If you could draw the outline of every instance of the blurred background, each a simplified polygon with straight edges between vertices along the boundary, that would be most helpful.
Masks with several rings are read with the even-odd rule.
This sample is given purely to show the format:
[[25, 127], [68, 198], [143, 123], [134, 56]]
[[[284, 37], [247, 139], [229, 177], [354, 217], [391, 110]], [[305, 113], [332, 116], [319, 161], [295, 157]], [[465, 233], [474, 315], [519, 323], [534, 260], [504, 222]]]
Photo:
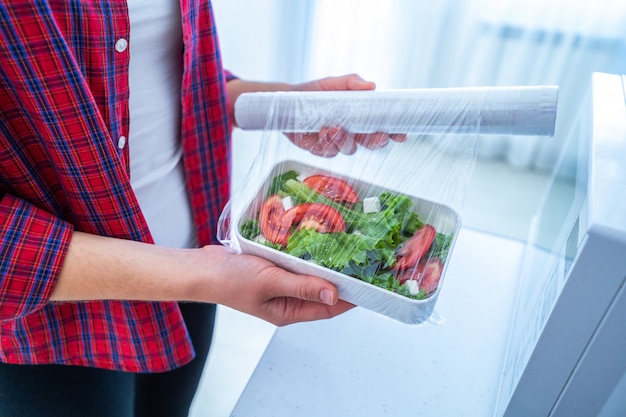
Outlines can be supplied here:
[[[553, 0], [549, 2], [538, 0], [339, 0], [213, 0], [225, 67], [246, 80], [301, 82], [332, 75], [356, 73], [377, 83], [378, 89], [481, 86], [556, 85], [560, 88], [555, 137], [487, 136], [479, 138], [478, 156], [462, 213], [463, 226], [523, 241], [527, 239], [533, 216], [537, 211], [556, 162], [569, 157], [560, 151], [579, 115], [581, 102], [588, 88], [592, 71], [626, 74], [626, 2], [606, 0]], [[194, 403], [193, 416], [228, 416], [274, 330], [272, 325], [220, 306], [214, 344], [199, 393]], [[233, 137], [234, 187], [243, 180], [258, 151], [262, 133], [236, 130]], [[559, 180], [564, 188], [572, 185], [566, 171]]]

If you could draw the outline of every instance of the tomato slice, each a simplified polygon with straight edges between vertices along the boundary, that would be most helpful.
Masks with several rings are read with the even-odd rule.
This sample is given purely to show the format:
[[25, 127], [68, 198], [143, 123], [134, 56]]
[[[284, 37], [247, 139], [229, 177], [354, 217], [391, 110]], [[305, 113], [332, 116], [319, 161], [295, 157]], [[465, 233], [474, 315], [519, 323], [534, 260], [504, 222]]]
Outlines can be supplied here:
[[414, 268], [401, 270], [396, 277], [401, 284], [403, 284], [409, 280], [415, 280], [418, 282], [420, 291], [424, 290], [427, 296], [436, 290], [439, 284], [443, 269], [443, 264], [439, 258], [435, 257], [421, 260]]
[[430, 294], [436, 290], [439, 284], [443, 269], [443, 265], [440, 259], [436, 257], [426, 260], [422, 260], [418, 265], [418, 269], [419, 289], [425, 291], [427, 295]]
[[259, 221], [262, 234], [268, 240], [275, 244], [286, 245], [289, 233], [289, 226], [284, 226], [283, 219], [285, 212], [282, 202], [282, 198], [277, 194], [269, 197], [262, 203], [259, 215]]
[[259, 216], [259, 222], [262, 233], [265, 238], [275, 244], [286, 246], [292, 227], [297, 225], [299, 230], [300, 228], [314, 229], [320, 233], [337, 232], [345, 232], [345, 223], [343, 218], [339, 212], [329, 205], [318, 203], [311, 203], [299, 204], [287, 210], [283, 210], [282, 199], [279, 195], [272, 195], [265, 200], [261, 206]]
[[398, 270], [407, 269], [415, 266], [428, 251], [433, 243], [436, 233], [435, 228], [429, 224], [425, 224], [422, 228], [418, 229], [413, 236], [403, 243], [401, 247], [396, 251], [397, 259], [392, 268]]
[[315, 203], [303, 203], [295, 206], [287, 211], [284, 217], [284, 222], [291, 222], [291, 224], [299, 223], [298, 230], [304, 228], [309, 229], [313, 229], [320, 233], [339, 232], [345, 232], [345, 222], [341, 214], [335, 209], [327, 204]]
[[303, 180], [303, 183], [312, 189], [322, 194], [327, 198], [332, 201], [340, 203], [346, 203], [353, 204], [359, 201], [358, 195], [352, 187], [345, 181], [341, 179], [325, 175], [312, 175]]

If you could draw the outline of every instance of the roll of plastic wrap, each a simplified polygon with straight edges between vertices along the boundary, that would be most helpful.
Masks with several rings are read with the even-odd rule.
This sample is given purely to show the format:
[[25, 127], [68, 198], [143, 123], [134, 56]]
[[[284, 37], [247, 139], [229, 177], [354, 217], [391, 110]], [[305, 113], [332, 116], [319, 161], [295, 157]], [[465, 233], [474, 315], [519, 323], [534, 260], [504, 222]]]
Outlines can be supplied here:
[[524, 86], [520, 87], [492, 87], [395, 90], [244, 93], [235, 102], [235, 119], [238, 126], [246, 130], [279, 130], [287, 132], [313, 132], [325, 127], [339, 125], [352, 132], [422, 133], [427, 134], [463, 133], [548, 136], [554, 135], [558, 96], [558, 86]]

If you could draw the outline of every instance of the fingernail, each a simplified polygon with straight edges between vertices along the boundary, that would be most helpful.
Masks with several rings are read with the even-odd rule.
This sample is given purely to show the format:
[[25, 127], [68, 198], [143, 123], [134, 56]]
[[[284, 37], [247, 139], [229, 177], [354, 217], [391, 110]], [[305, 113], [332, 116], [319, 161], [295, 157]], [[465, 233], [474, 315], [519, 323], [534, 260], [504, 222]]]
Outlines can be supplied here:
[[333, 305], [333, 296], [331, 291], [327, 289], [322, 289], [320, 293], [320, 300], [325, 304], [329, 305]]

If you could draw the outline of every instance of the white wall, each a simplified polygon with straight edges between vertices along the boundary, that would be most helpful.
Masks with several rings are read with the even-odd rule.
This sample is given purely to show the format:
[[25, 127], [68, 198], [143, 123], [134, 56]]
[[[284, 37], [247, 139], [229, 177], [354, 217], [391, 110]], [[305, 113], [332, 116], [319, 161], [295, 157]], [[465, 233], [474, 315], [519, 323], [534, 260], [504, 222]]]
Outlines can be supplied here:
[[[278, 80], [277, 59], [281, 43], [278, 38], [277, 21], [281, 17], [275, 13], [277, 0], [215, 0], [212, 2], [220, 41], [224, 66], [238, 76], [245, 79], [265, 81], [273, 81]], [[236, 128], [233, 134], [233, 187], [237, 188], [245, 178], [249, 168], [257, 154], [262, 136], [261, 132], [244, 132]]]
[[280, 44], [278, 37], [277, 22], [280, 16], [275, 13], [277, 0], [212, 0], [222, 52], [222, 57], [226, 68], [243, 78], [261, 80], [273, 80], [276, 76], [276, 59], [278, 54], [277, 50]]

